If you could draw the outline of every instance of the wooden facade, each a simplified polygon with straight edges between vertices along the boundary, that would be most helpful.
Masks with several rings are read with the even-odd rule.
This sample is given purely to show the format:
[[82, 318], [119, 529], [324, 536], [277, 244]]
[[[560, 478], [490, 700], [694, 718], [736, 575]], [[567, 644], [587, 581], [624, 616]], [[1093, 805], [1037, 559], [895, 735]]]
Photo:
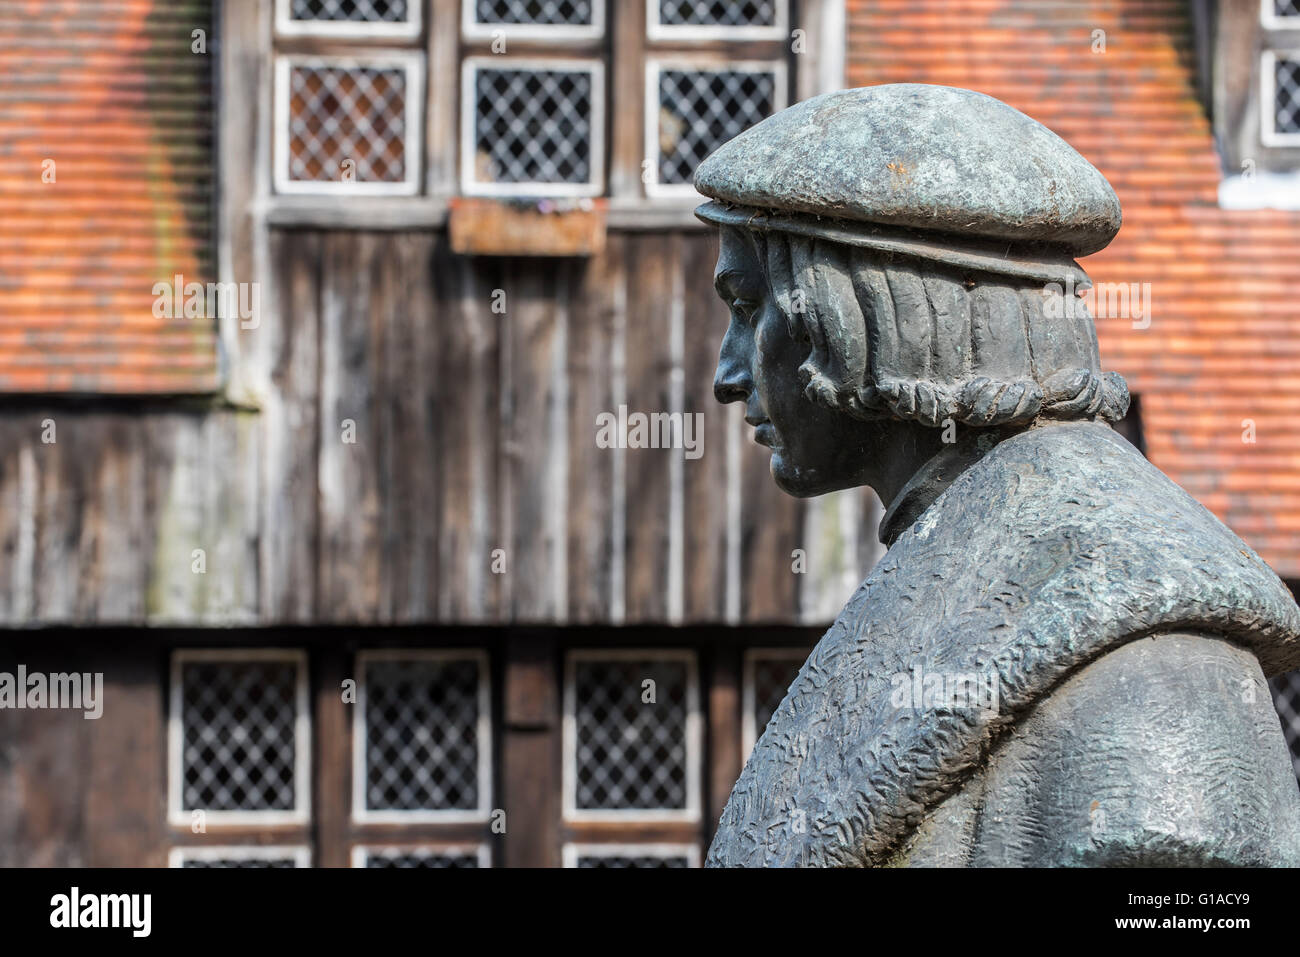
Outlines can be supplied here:
[[[828, 620], [873, 561], [877, 512], [867, 492], [796, 502], [775, 489], [765, 467], [769, 452], [752, 443], [734, 409], [712, 399], [712, 371], [726, 316], [710, 287], [716, 241], [705, 232], [616, 232], [602, 257], [590, 260], [473, 259], [451, 255], [444, 232], [274, 229], [270, 238], [274, 310], [253, 333], [266, 340], [272, 389], [261, 409], [190, 403], [23, 402], [0, 413], [0, 618], [6, 625], [539, 624], [796, 624]], [[630, 410], [702, 415], [702, 455], [691, 460], [682, 449], [599, 448], [596, 416]]]
[[[878, 502], [862, 490], [802, 503], [778, 492], [737, 408], [714, 401], [711, 380], [727, 313], [711, 287], [717, 239], [691, 216], [691, 201], [650, 199], [642, 185], [646, 58], [681, 55], [707, 65], [758, 55], [788, 61], [791, 100], [840, 84], [843, 56], [808, 57], [797, 69], [785, 42], [649, 42], [643, 0], [612, 5], [606, 35], [567, 46], [512, 40], [512, 52], [542, 59], [577, 55], [609, 62], [605, 232], [586, 257], [468, 256], [453, 253], [446, 210], [461, 188], [457, 78], [464, 57], [492, 52], [488, 39], [460, 34], [461, 0], [427, 0], [419, 36], [398, 41], [293, 36], [276, 29], [277, 0], [244, 0], [213, 5], [214, 197], [214, 275], [191, 277], [257, 288], [258, 314], [208, 320], [220, 341], [221, 388], [211, 394], [111, 398], [95, 395], [9, 397], [0, 407], [0, 628], [0, 670], [104, 672], [104, 717], [87, 721], [77, 711], [0, 709], [0, 865], [164, 865], [177, 849], [226, 845], [307, 847], [316, 866], [347, 866], [358, 846], [418, 842], [485, 842], [493, 865], [559, 866], [565, 844], [627, 840], [704, 846], [741, 764], [744, 654], [753, 647], [808, 648], [877, 558]], [[214, 649], [303, 652], [309, 669], [310, 811], [305, 823], [220, 825], [196, 834], [169, 815], [172, 664], [178, 650]], [[492, 806], [510, 819], [504, 835], [479, 822], [376, 824], [357, 821], [352, 708], [338, 693], [370, 649], [472, 649], [490, 664]], [[651, 825], [568, 820], [561, 807], [564, 668], [571, 651], [608, 648], [687, 651], [699, 683], [699, 808], [695, 818]], [[424, 64], [417, 195], [362, 198], [276, 191], [274, 58], [361, 54], [394, 47]], [[602, 447], [597, 416], [622, 412], [700, 417], [699, 449]], [[843, 47], [843, 4], [807, 0], [798, 7], [805, 44]]]
[[[175, 848], [244, 845], [305, 847], [317, 866], [347, 866], [354, 847], [425, 841], [485, 841], [495, 866], [558, 866], [566, 843], [627, 839], [704, 846], [742, 762], [742, 655], [752, 646], [809, 647], [875, 559], [879, 508], [864, 491], [799, 502], [778, 491], [736, 408], [715, 402], [710, 381], [726, 314], [710, 283], [717, 241], [704, 230], [616, 231], [593, 260], [476, 259], [452, 255], [444, 230], [274, 229], [269, 234], [273, 312], [245, 335], [262, 336], [271, 388], [259, 408], [229, 402], [30, 400], [0, 413], [0, 617], [12, 631], [0, 652], [0, 669], [104, 671], [106, 708], [97, 722], [67, 711], [1, 711], [0, 719], [0, 864], [162, 866]], [[311, 671], [312, 815], [307, 826], [212, 828], [199, 836], [167, 822], [168, 661], [174, 650], [193, 647], [305, 648]], [[337, 691], [365, 647], [468, 647], [484, 650], [492, 663], [494, 805], [509, 815], [509, 832], [493, 834], [480, 825], [358, 825], [351, 815], [353, 729]], [[683, 648], [699, 662], [705, 742], [698, 820], [650, 825], [568, 822], [560, 810], [563, 662], [572, 648]], [[599, 448], [596, 415], [631, 410], [700, 413], [704, 450]]]
[[[0, 709], [0, 865], [163, 865], [174, 849], [224, 845], [303, 846], [317, 866], [347, 866], [356, 847], [429, 841], [485, 843], [494, 865], [558, 866], [564, 845], [622, 842], [705, 846], [746, 753], [746, 655], [757, 650], [807, 650], [878, 558], [879, 503], [864, 489], [798, 502], [777, 490], [737, 406], [719, 406], [710, 386], [727, 312], [711, 289], [717, 239], [692, 218], [689, 203], [654, 200], [643, 187], [646, 58], [682, 54], [718, 64], [755, 55], [786, 58], [792, 101], [844, 83], [843, 45], [850, 26], [859, 40], [855, 82], [878, 82], [888, 65], [861, 59], [878, 31], [863, 25], [876, 8], [819, 0], [791, 4], [811, 56], [785, 55], [786, 42], [657, 44], [645, 37], [645, 0], [612, 3], [608, 34], [565, 48], [520, 42], [527, 56], [607, 58], [611, 91], [637, 91], [610, 104], [607, 190], [599, 209], [609, 229], [588, 257], [463, 256], [452, 252], [445, 216], [461, 185], [455, 77], [465, 56], [486, 54], [488, 43], [455, 30], [461, 0], [427, 0], [427, 26], [406, 45], [426, 66], [419, 195], [368, 199], [278, 194], [273, 186], [272, 67], [274, 55], [341, 55], [384, 43], [276, 35], [273, 0], [244, 0], [217, 5], [216, 279], [257, 285], [261, 307], [254, 321], [219, 320], [221, 389], [209, 395], [6, 397], [0, 413], [0, 670], [104, 672], [105, 716], [89, 722], [77, 711]], [[307, 823], [217, 826], [198, 834], [168, 818], [169, 665], [178, 649], [294, 649], [308, 661], [311, 786]], [[492, 802], [510, 821], [502, 833], [481, 822], [376, 824], [356, 820], [353, 712], [338, 690], [358, 673], [358, 654], [372, 649], [471, 649], [489, 662]], [[565, 665], [572, 651], [660, 648], [689, 653], [698, 674], [702, 738], [697, 817], [651, 824], [570, 819], [563, 810]], [[702, 455], [680, 449], [601, 447], [597, 416], [619, 412], [701, 416]]]
[[[96, 629], [57, 629], [8, 635], [0, 655], [0, 672], [12, 673], [19, 662], [32, 671], [103, 671], [105, 708], [101, 719], [88, 721], [77, 710], [0, 710], [0, 867], [29, 866], [163, 867], [173, 849], [234, 846], [308, 847], [313, 866], [348, 867], [354, 847], [481, 842], [488, 847], [493, 866], [559, 867], [564, 844], [618, 840], [706, 845], [744, 759], [740, 726], [743, 651], [754, 647], [809, 648], [818, 631], [805, 628], [582, 628]], [[173, 651], [192, 647], [244, 649], [267, 646], [303, 648], [310, 659], [311, 815], [309, 823], [278, 826], [209, 826], [202, 832], [169, 823], [167, 813], [168, 664]], [[489, 823], [364, 824], [353, 815], [352, 752], [356, 746], [350, 705], [339, 700], [339, 683], [355, 675], [356, 653], [369, 648], [420, 649], [474, 646], [492, 659], [492, 805], [504, 812], [505, 830], [497, 833]], [[568, 821], [561, 812], [562, 720], [560, 699], [563, 657], [567, 650], [594, 648], [676, 648], [696, 653], [701, 673], [706, 744], [699, 820], [650, 824]]]

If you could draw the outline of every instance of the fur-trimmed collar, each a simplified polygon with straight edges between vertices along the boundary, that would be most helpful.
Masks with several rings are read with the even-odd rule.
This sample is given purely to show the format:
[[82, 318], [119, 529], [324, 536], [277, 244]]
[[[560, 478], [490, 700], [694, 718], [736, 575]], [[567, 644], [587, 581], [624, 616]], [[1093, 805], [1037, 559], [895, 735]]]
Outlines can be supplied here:
[[[884, 862], [933, 807], [980, 767], [992, 743], [1066, 676], [1129, 640], [1170, 630], [1220, 635], [1255, 652], [1268, 676], [1300, 666], [1300, 612], [1286, 587], [1253, 551], [1107, 426], [1074, 422], [1032, 429], [1008, 438], [966, 469], [897, 539], [814, 650], [752, 753], [727, 805], [708, 855], [711, 866], [873, 865]], [[899, 708], [890, 700], [898, 678], [919, 667], [929, 674], [997, 676], [998, 710]]]

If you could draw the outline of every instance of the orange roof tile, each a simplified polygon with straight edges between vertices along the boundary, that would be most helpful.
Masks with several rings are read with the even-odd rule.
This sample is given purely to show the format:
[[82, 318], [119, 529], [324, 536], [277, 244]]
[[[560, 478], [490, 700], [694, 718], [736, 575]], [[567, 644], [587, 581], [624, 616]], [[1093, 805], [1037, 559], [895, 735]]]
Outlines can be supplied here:
[[[1015, 0], [849, 0], [849, 78], [852, 85], [903, 82], [939, 83], [976, 89], [1008, 102], [1061, 134], [1110, 179], [1123, 205], [1124, 226], [1111, 246], [1082, 263], [1097, 283], [1150, 283], [1151, 325], [1136, 329], [1132, 318], [1097, 317], [1104, 364], [1121, 372], [1141, 397], [1148, 456], [1244, 537], [1282, 576], [1300, 578], [1300, 415], [1300, 324], [1295, 315], [1300, 296], [1300, 212], [1222, 210], [1217, 205], [1220, 165], [1206, 114], [1196, 95], [1190, 59], [1190, 27], [1178, 0], [1122, 0], [1118, 3]], [[1096, 30], [1104, 31], [1105, 52], [1093, 52]]]
[[[153, 285], [181, 273], [187, 283], [213, 280], [211, 221], [213, 175], [210, 56], [191, 52], [192, 30], [203, 29], [211, 42], [211, 12], [208, 0], [13, 0], [0, 4], [0, 392], [190, 393], [214, 391], [219, 380], [214, 320], [155, 318]], [[53, 183], [44, 179], [45, 161], [53, 160]]]

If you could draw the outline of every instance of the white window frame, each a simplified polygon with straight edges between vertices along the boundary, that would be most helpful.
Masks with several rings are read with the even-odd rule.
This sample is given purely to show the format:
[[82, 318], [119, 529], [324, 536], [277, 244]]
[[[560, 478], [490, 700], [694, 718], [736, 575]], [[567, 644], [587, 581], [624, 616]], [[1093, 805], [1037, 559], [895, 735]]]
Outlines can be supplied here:
[[391, 845], [367, 844], [354, 845], [351, 852], [351, 868], [366, 868], [368, 858], [372, 855], [382, 855], [386, 852], [397, 854], [411, 854], [420, 853], [473, 855], [477, 858], [479, 869], [491, 868], [491, 852], [488, 843], [434, 843], [422, 842], [416, 843]]
[[169, 853], [169, 868], [182, 868], [187, 860], [274, 860], [288, 858], [293, 859], [295, 868], [311, 868], [311, 848], [301, 845], [279, 846], [249, 845], [215, 846], [197, 846], [173, 847]]
[[[492, 730], [489, 660], [484, 649], [465, 648], [461, 649], [371, 649], [359, 651], [356, 656], [357, 701], [354, 706], [352, 724], [352, 820], [358, 824], [467, 823], [482, 823], [490, 820], [492, 812]], [[366, 667], [371, 661], [475, 661], [479, 671], [478, 714], [476, 728], [478, 761], [477, 776], [479, 803], [475, 809], [370, 810], [366, 806], [367, 779], [366, 774], [367, 744], [365, 722], [367, 693], [366, 684]]]
[[[209, 825], [301, 825], [311, 822], [311, 715], [306, 652], [293, 649], [226, 649], [177, 649], [172, 652], [168, 723], [168, 823], [175, 826], [188, 826], [195, 811], [202, 811]], [[183, 807], [183, 775], [182, 760], [184, 745], [182, 722], [183, 687], [182, 674], [184, 664], [211, 661], [259, 662], [270, 661], [293, 664], [297, 670], [295, 705], [295, 762], [294, 777], [295, 807], [290, 810], [229, 811]]]
[[1274, 0], [1261, 0], [1261, 25], [1267, 29], [1278, 30], [1300, 30], [1300, 14], [1288, 16], [1278, 16], [1274, 11]]
[[645, 87], [643, 168], [653, 175], [644, 184], [646, 196], [651, 199], [688, 200], [693, 203], [702, 199], [692, 183], [664, 184], [659, 182], [659, 77], [664, 68], [705, 73], [712, 72], [775, 73], [775, 84], [773, 114], [786, 107], [788, 98], [788, 69], [784, 59], [760, 60], [731, 60], [667, 57], [648, 57], [645, 64]]
[[1275, 125], [1276, 65], [1278, 58], [1300, 62], [1300, 49], [1288, 50], [1266, 50], [1261, 54], [1260, 71], [1261, 140], [1265, 146], [1288, 147], [1300, 146], [1300, 132], [1290, 133], [1277, 132]]
[[[372, 54], [332, 56], [293, 54], [276, 54], [274, 66], [273, 153], [273, 184], [275, 192], [282, 195], [409, 196], [419, 193], [423, 163], [424, 140], [422, 123], [424, 111], [424, 54], [416, 52], [376, 51]], [[406, 160], [404, 180], [392, 183], [294, 180], [290, 178], [289, 124], [290, 114], [290, 74], [293, 67], [314, 67], [348, 69], [371, 68], [389, 69], [397, 67], [405, 71], [407, 96], [404, 111], [404, 120], [407, 133], [404, 146]]]
[[592, 0], [592, 25], [552, 24], [518, 24], [482, 23], [476, 20], [476, 0], [462, 0], [461, 12], [462, 36], [469, 40], [492, 40], [499, 36], [507, 40], [524, 40], [540, 42], [579, 42], [597, 40], [604, 36], [606, 27], [605, 0]]
[[660, 0], [646, 0], [646, 36], [651, 41], [692, 42], [704, 42], [720, 40], [755, 41], [785, 40], [789, 26], [789, 0], [775, 0], [776, 6], [775, 24], [771, 26], [683, 25], [665, 25], [660, 22]]
[[601, 857], [636, 856], [665, 858], [670, 857], [687, 857], [687, 868], [699, 868], [701, 859], [700, 848], [697, 844], [677, 843], [565, 843], [562, 848], [562, 866], [567, 869], [577, 869], [579, 859], [583, 857]]
[[[472, 56], [464, 59], [461, 66], [460, 180], [462, 193], [469, 196], [584, 198], [598, 197], [604, 194], [606, 173], [605, 166], [605, 66], [603, 60], [595, 58], [550, 59], [497, 56]], [[592, 77], [591, 156], [591, 180], [586, 183], [481, 183], [474, 179], [474, 160], [476, 147], [475, 76], [480, 67], [526, 72], [587, 71]]]
[[422, 10], [425, 0], [408, 0], [408, 19], [404, 21], [379, 22], [375, 21], [329, 20], [296, 20], [291, 17], [291, 0], [276, 0], [275, 15], [275, 33], [281, 36], [292, 37], [324, 37], [340, 39], [414, 39], [420, 35], [422, 24]]
[[742, 657], [742, 741], [743, 757], [747, 760], [753, 749], [762, 730], [758, 728], [754, 713], [756, 702], [756, 664], [760, 661], [795, 661], [800, 668], [811, 653], [810, 649], [791, 647], [758, 647], [746, 649]]
[[[562, 748], [562, 774], [563, 814], [566, 821], [579, 822], [614, 821], [625, 823], [699, 822], [701, 814], [702, 719], [699, 700], [698, 658], [692, 649], [578, 649], [567, 652], [564, 670]], [[685, 663], [687, 671], [685, 736], [686, 740], [686, 808], [680, 809], [579, 809], [576, 804], [577, 778], [576, 754], [576, 664], [581, 661], [624, 661], [629, 660], [676, 661]]]

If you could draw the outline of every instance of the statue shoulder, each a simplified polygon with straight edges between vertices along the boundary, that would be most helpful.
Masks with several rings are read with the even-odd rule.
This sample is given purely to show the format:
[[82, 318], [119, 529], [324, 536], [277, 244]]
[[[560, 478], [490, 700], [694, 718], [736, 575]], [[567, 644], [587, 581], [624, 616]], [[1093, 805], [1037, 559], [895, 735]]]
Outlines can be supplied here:
[[984, 777], [982, 835], [975, 855], [988, 864], [1065, 865], [1294, 865], [1300, 862], [1300, 793], [1264, 675], [1252, 652], [1214, 637], [1171, 633], [1131, 641], [1100, 657], [1043, 699], [998, 749]]

